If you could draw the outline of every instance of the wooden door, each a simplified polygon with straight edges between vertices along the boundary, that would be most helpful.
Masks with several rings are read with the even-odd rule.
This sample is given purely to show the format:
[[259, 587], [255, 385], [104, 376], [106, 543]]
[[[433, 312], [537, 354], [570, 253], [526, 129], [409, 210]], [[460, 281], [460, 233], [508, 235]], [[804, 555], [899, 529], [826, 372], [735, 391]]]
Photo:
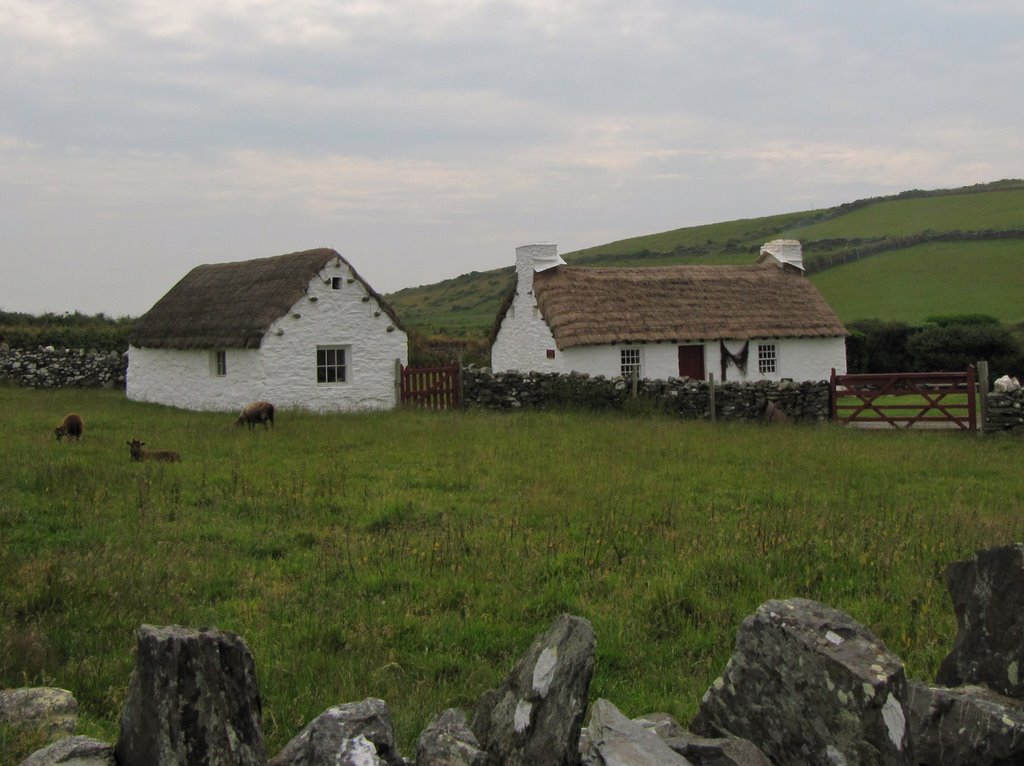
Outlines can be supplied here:
[[704, 349], [704, 345], [684, 345], [678, 347], [678, 359], [679, 377], [688, 377], [697, 380], [705, 380]]

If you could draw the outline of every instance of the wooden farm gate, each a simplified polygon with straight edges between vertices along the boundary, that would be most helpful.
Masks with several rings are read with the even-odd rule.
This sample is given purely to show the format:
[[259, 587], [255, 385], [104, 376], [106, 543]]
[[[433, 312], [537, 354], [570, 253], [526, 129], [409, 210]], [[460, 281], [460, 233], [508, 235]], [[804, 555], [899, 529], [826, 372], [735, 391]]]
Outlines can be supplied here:
[[[864, 427], [923, 428], [956, 429], [975, 432], [978, 428], [976, 397], [977, 391], [975, 367], [969, 366], [966, 372], [898, 373], [837, 375], [833, 368], [831, 376], [831, 397], [832, 419], [835, 423]], [[907, 397], [903, 401], [894, 397]]]
[[413, 368], [399, 365], [400, 403], [407, 404], [433, 409], [457, 409], [460, 405], [460, 367], [457, 363], [445, 366]]

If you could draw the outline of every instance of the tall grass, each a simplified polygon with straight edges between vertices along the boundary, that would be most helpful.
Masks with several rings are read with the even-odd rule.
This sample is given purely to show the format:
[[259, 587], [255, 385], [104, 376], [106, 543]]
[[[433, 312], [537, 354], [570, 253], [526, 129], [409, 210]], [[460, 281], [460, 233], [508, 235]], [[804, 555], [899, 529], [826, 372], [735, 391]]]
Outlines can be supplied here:
[[[324, 416], [282, 411], [276, 432], [235, 430], [231, 415], [194, 413], [128, 402], [116, 392], [34, 392], [0, 387], [0, 685], [52, 684], [72, 689], [81, 704], [84, 731], [113, 741], [131, 665], [135, 628], [142, 623], [216, 626], [243, 634], [257, 660], [270, 753], [329, 705], [375, 695], [389, 702], [406, 753], [427, 721], [448, 706], [469, 706], [481, 692], [496, 685], [538, 632], [562, 611], [582, 615], [593, 622], [599, 641], [592, 697], [607, 696], [630, 715], [665, 709], [685, 722], [729, 657], [739, 622], [767, 598], [803, 596], [831, 603], [866, 624], [903, 658], [913, 677], [930, 679], [951, 644], [956, 626], [943, 582], [944, 566], [981, 548], [1021, 539], [1023, 483], [1018, 442], [949, 434], [848, 432], [833, 427], [781, 428], [687, 422], [652, 416], [397, 412]], [[182, 464], [130, 464], [126, 439], [182, 452]], [[56, 444], [51, 429], [72, 408], [84, 415], [87, 430], [80, 444]]]

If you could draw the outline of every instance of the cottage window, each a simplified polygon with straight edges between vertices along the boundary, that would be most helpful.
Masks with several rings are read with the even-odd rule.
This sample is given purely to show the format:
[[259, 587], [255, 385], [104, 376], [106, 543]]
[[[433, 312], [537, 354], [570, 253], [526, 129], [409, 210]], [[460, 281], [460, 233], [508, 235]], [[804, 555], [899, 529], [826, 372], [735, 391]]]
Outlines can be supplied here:
[[227, 372], [226, 355], [226, 351], [220, 350], [214, 352], [213, 364], [214, 374], [219, 377], [226, 376]]
[[344, 383], [347, 379], [347, 347], [317, 347], [317, 383]]
[[332, 290], [338, 290], [342, 289], [343, 281], [343, 277], [335, 276], [331, 278], [331, 286]]
[[638, 380], [642, 375], [641, 349], [637, 348], [624, 348], [620, 350], [620, 373], [623, 378], [630, 380], [635, 376]]
[[763, 343], [758, 345], [758, 370], [762, 375], [767, 374], [773, 374], [777, 372], [777, 348], [775, 343]]

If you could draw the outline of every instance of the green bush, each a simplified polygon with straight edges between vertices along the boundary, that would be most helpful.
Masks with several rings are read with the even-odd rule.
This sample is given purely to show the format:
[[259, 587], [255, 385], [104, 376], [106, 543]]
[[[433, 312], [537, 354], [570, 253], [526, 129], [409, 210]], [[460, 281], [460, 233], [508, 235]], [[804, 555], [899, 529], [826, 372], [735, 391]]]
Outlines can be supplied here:
[[999, 324], [952, 324], [926, 326], [908, 339], [907, 350], [913, 361], [913, 371], [959, 371], [980, 360], [988, 360], [991, 371], [997, 374], [1010, 373], [1018, 374], [1024, 367], [1024, 350], [1009, 328]]

